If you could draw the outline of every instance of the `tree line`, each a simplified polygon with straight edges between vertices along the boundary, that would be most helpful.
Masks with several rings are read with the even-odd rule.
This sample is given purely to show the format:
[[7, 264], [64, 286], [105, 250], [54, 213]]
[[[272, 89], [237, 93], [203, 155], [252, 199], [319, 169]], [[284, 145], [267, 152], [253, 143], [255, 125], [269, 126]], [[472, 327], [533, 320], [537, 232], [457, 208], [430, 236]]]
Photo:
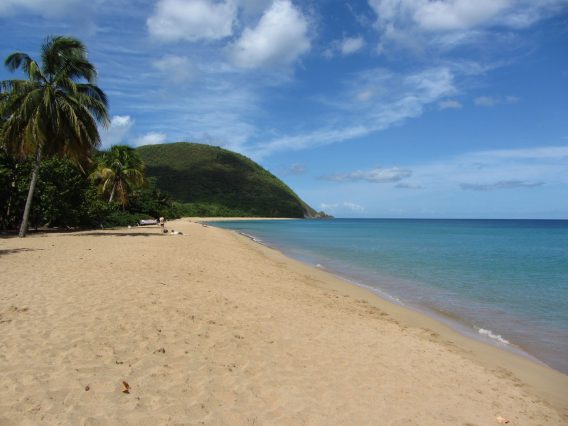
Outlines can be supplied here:
[[82, 42], [72, 37], [57, 36], [47, 38], [41, 47], [39, 63], [26, 53], [16, 52], [6, 57], [5, 64], [10, 71], [22, 70], [27, 79], [13, 79], [0, 82], [0, 229], [19, 228], [19, 236], [24, 238], [30, 226], [75, 227], [109, 226], [131, 224], [144, 217], [178, 216], [174, 202], [156, 187], [155, 182], [144, 178], [144, 164], [134, 149], [127, 146], [114, 146], [108, 151], [99, 153], [100, 141], [99, 127], [107, 127], [110, 123], [107, 96], [96, 84], [97, 72], [95, 66], [88, 60], [86, 47]]

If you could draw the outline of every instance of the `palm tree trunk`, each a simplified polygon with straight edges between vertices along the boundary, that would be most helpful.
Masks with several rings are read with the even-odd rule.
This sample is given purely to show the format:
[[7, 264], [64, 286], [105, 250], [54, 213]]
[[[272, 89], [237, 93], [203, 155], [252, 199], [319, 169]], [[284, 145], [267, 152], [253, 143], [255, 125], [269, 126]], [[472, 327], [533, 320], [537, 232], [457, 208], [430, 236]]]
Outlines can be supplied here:
[[31, 210], [31, 206], [39, 171], [41, 161], [42, 153], [42, 147], [40, 144], [37, 149], [35, 162], [32, 174], [30, 185], [26, 202], [22, 221], [19, 232], [19, 237], [21, 238], [25, 237], [27, 232], [28, 226], [29, 215]]
[[116, 182], [114, 182], [112, 190], [110, 195], [109, 202], [110, 203], [112, 202], [114, 197], [116, 186]]

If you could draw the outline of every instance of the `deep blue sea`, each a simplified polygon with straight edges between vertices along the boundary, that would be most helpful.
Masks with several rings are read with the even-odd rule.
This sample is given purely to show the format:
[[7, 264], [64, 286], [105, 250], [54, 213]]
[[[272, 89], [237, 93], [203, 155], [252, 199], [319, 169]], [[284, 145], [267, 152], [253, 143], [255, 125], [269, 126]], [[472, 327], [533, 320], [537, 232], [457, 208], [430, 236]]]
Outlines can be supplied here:
[[383, 297], [442, 319], [463, 333], [533, 357], [563, 372], [568, 374], [568, 220], [432, 220], [394, 219], [336, 219], [331, 220], [239, 221], [210, 224], [215, 226], [237, 230], [283, 252], [289, 256], [327, 270], [360, 285], [368, 287]]

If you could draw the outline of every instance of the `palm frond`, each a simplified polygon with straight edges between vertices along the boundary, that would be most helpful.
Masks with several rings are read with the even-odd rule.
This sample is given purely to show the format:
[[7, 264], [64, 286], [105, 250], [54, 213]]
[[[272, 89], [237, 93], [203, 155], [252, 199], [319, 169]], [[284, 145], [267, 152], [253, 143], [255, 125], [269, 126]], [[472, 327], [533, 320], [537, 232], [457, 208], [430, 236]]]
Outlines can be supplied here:
[[[61, 155], [68, 156], [80, 166], [88, 160], [100, 143], [98, 125], [108, 126], [110, 122], [107, 99], [103, 91], [94, 84], [96, 73], [95, 67], [88, 61], [84, 44], [77, 39], [59, 36], [47, 38], [42, 46], [41, 55], [41, 68], [28, 54], [17, 52], [7, 57], [6, 64], [10, 70], [22, 69], [28, 73], [28, 80], [8, 80], [0, 82], [0, 94], [2, 98], [0, 105], [0, 115], [6, 122], [6, 128], [2, 130], [3, 144], [8, 145], [10, 150], [24, 155], [32, 152], [36, 146], [43, 146], [45, 155]], [[81, 79], [87, 80], [87, 83], [80, 83]]]
[[5, 64], [8, 69], [13, 72], [21, 68], [26, 74], [31, 81], [45, 81], [45, 78], [37, 62], [33, 60], [30, 56], [24, 53], [20, 52], [15, 52], [7, 57], [5, 60]]

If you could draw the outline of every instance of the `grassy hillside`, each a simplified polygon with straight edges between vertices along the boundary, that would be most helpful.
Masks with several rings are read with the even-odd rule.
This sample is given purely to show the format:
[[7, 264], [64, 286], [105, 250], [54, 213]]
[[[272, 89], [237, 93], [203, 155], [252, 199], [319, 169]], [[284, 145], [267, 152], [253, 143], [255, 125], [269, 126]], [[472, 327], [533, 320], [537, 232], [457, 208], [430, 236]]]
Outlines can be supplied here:
[[180, 142], [167, 144], [142, 146], [137, 150], [147, 166], [145, 172], [147, 176], [156, 178], [158, 188], [168, 193], [182, 204], [183, 214], [209, 215], [288, 217], [313, 217], [317, 213], [299, 198], [287, 185], [256, 163], [244, 156], [221, 148], [202, 144]]

